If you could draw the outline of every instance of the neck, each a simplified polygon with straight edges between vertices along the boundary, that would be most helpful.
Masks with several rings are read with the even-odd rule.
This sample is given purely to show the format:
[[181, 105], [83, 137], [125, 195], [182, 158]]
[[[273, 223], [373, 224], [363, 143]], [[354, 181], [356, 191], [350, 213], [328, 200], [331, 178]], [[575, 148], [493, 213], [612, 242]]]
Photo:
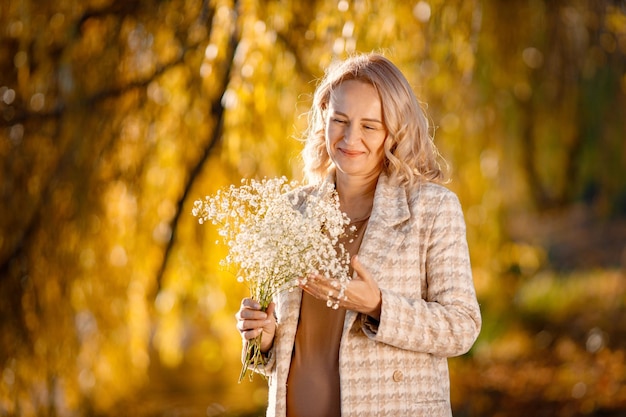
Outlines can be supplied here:
[[336, 177], [336, 187], [339, 197], [341, 210], [347, 214], [351, 221], [357, 221], [368, 217], [371, 213], [375, 191], [378, 179], [378, 175], [374, 175], [366, 177], [356, 177], [347, 175], [337, 172]]

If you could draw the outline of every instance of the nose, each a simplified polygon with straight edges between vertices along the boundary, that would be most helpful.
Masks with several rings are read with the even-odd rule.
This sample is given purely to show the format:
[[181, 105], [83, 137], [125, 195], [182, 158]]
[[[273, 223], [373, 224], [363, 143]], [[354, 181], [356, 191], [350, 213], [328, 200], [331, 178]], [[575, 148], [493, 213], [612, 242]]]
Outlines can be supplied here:
[[344, 142], [349, 145], [358, 143], [360, 140], [359, 129], [354, 127], [354, 125], [350, 123], [350, 124], [346, 125], [345, 129], [344, 130]]

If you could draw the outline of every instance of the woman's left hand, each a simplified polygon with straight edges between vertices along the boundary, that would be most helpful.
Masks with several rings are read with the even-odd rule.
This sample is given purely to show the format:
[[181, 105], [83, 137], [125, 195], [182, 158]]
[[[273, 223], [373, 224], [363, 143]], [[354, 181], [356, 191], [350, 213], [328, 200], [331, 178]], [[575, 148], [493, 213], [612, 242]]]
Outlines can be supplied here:
[[320, 275], [310, 275], [307, 279], [300, 287], [305, 291], [318, 299], [331, 302], [338, 305], [338, 307], [359, 312], [370, 316], [378, 320], [380, 318], [382, 301], [381, 291], [369, 272], [359, 261], [358, 256], [354, 256], [351, 260], [351, 265], [354, 272], [352, 279], [348, 282], [344, 292], [344, 296], [340, 298], [340, 291], [336, 281], [327, 279]]

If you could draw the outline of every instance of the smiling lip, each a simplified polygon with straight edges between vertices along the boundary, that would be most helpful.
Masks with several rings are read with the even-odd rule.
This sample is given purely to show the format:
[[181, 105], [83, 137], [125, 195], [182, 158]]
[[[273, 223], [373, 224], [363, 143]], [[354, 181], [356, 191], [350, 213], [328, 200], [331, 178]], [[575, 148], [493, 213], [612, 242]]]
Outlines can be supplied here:
[[337, 149], [343, 154], [346, 156], [351, 157], [358, 156], [362, 154], [364, 152], [353, 150], [348, 150], [341, 148]]

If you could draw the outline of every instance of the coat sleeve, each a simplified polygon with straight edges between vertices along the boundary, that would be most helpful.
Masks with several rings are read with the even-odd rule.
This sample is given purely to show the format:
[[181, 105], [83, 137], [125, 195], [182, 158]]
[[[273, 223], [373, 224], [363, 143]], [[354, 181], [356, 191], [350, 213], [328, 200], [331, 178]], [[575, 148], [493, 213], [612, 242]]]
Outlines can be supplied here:
[[441, 357], [457, 356], [466, 353], [476, 340], [481, 328], [481, 317], [473, 282], [466, 236], [466, 228], [460, 204], [455, 194], [448, 192], [441, 195], [439, 200], [432, 201], [425, 210], [427, 213], [420, 228], [420, 238], [425, 242], [421, 249], [415, 248], [415, 257], [420, 251], [425, 263], [425, 274], [412, 270], [407, 278], [422, 289], [421, 297], [411, 298], [397, 292], [392, 288], [381, 288], [382, 302], [380, 321], [376, 322], [365, 316], [361, 317], [363, 331], [371, 339], [403, 349], [427, 353]]

